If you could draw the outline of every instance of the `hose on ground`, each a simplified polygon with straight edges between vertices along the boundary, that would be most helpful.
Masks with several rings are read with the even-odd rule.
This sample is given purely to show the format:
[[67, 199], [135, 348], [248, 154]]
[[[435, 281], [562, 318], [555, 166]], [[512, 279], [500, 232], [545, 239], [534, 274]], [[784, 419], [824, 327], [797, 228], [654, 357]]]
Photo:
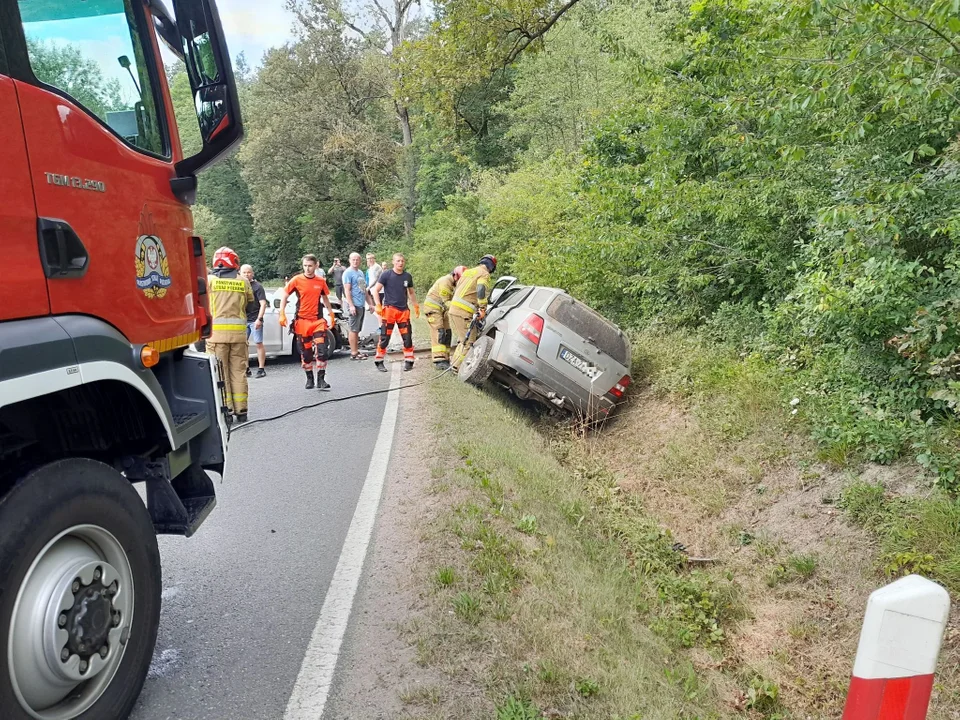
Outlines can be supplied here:
[[236, 426], [232, 426], [228, 431], [228, 438], [234, 434], [260, 423], [272, 422], [303, 411], [330, 403], [339, 402], [398, 391], [424, 385], [435, 381], [447, 374], [452, 372], [452, 368], [448, 368], [434, 376], [419, 382], [401, 385], [393, 388], [386, 388], [358, 393], [341, 397], [332, 397], [316, 402], [307, 404], [274, 416], [252, 420]]

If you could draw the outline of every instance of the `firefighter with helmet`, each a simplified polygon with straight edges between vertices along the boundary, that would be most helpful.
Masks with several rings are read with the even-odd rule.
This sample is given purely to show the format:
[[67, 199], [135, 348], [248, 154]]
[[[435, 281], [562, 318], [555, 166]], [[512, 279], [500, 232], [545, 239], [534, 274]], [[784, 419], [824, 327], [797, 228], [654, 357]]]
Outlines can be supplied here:
[[497, 265], [497, 258], [492, 255], [484, 255], [477, 266], [464, 271], [456, 286], [454, 295], [449, 305], [449, 321], [453, 331], [461, 339], [451, 359], [452, 367], [456, 372], [479, 335], [479, 325], [485, 318], [491, 287], [491, 276]]
[[212, 333], [206, 344], [207, 352], [216, 356], [222, 365], [227, 406], [239, 422], [246, 422], [248, 413], [248, 382], [245, 374], [248, 364], [248, 346], [246, 332], [246, 306], [255, 299], [249, 281], [239, 275], [240, 262], [237, 253], [229, 247], [221, 247], [214, 252], [213, 268], [208, 278], [207, 284], [212, 316]]
[[449, 304], [454, 295], [456, 285], [466, 270], [466, 266], [457, 266], [450, 272], [437, 279], [428, 292], [424, 304], [425, 317], [431, 329], [432, 355], [434, 366], [439, 370], [444, 370], [450, 368], [449, 356], [452, 339], [452, 332], [448, 316]]

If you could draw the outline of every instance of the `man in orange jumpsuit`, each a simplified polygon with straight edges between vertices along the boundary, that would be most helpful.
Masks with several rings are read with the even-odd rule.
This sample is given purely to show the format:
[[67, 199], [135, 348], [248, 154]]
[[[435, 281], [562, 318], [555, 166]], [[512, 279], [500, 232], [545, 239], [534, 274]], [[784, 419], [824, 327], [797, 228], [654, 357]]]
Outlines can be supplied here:
[[375, 285], [370, 290], [372, 296], [377, 302], [375, 311], [382, 319], [380, 338], [375, 359], [375, 367], [382, 372], [387, 372], [384, 362], [394, 323], [400, 332], [404, 350], [404, 371], [411, 371], [414, 366], [414, 353], [408, 301], [412, 304], [418, 319], [420, 314], [420, 309], [413, 287], [413, 277], [404, 270], [406, 257], [398, 253], [393, 256], [393, 269], [383, 271]]
[[[292, 294], [296, 294], [298, 299], [292, 330], [300, 344], [302, 366], [306, 374], [306, 389], [329, 390], [331, 386], [324, 380], [327, 363], [327, 334], [328, 324], [322, 314], [321, 305], [327, 308], [328, 316], [331, 320], [334, 316], [329, 297], [329, 289], [325, 280], [317, 275], [318, 261], [314, 255], [305, 255], [302, 260], [303, 273], [292, 278], [283, 289], [280, 296], [280, 325], [286, 327], [287, 321], [285, 310], [288, 297]], [[316, 384], [314, 380], [314, 364], [316, 368]]]

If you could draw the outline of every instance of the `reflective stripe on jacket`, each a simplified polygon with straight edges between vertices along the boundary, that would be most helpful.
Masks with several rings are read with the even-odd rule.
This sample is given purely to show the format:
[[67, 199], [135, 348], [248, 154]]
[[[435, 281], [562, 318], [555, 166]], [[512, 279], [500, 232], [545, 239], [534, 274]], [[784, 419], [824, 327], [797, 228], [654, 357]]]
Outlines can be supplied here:
[[449, 306], [449, 313], [462, 317], [469, 318], [480, 308], [485, 308], [489, 299], [491, 280], [490, 274], [485, 265], [481, 264], [465, 271], [459, 282], [457, 283], [454, 296]]
[[452, 274], [448, 273], [438, 279], [431, 287], [427, 294], [424, 304], [427, 312], [433, 310], [446, 313], [448, 304], [454, 295], [455, 288], [455, 284]]
[[250, 284], [246, 279], [238, 276], [236, 271], [230, 270], [208, 276], [208, 291], [213, 319], [210, 342], [219, 343], [246, 342], [246, 307], [254, 298]]

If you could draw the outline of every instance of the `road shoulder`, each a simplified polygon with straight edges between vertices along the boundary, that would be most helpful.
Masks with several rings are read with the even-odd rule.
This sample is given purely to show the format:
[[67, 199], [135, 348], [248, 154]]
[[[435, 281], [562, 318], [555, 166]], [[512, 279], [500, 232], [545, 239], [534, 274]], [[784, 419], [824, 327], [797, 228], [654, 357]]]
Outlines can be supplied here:
[[412, 570], [418, 564], [423, 530], [436, 515], [441, 498], [430, 495], [430, 470], [435, 453], [429, 430], [423, 425], [428, 414], [426, 385], [402, 391], [398, 426], [373, 539], [347, 631], [329, 701], [323, 716], [326, 720], [337, 720], [349, 718], [384, 719], [441, 717], [424, 711], [423, 701], [429, 706], [431, 697], [439, 697], [444, 680], [438, 672], [424, 668], [417, 661], [417, 648], [409, 642], [410, 631], [421, 621], [422, 591]]

